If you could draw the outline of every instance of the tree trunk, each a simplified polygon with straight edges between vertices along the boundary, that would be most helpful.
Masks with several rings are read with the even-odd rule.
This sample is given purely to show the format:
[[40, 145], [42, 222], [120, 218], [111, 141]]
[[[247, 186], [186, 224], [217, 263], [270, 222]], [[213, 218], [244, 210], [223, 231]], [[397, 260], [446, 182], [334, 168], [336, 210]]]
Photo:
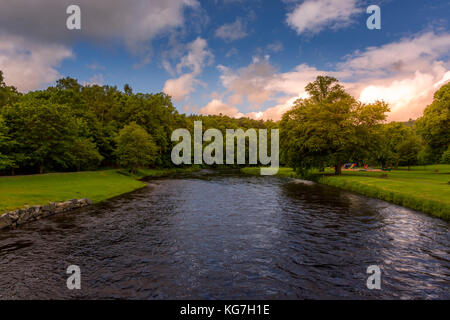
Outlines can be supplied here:
[[343, 166], [339, 163], [335, 165], [335, 174], [336, 176], [340, 176], [342, 172], [341, 167]]
[[15, 169], [13, 168], [11, 168], [11, 176], [14, 176], [15, 174]]
[[40, 174], [43, 174], [44, 170], [44, 166], [42, 164], [40, 167]]

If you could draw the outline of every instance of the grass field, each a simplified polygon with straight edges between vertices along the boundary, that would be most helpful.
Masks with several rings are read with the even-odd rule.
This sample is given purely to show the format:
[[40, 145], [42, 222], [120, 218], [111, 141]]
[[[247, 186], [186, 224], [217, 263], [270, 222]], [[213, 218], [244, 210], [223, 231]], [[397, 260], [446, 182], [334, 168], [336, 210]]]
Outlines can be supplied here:
[[[432, 165], [428, 166], [419, 166], [411, 167], [411, 172], [404, 168], [387, 172], [344, 171], [342, 176], [322, 175], [316, 175], [318, 182], [348, 190], [390, 202], [416, 210], [428, 213], [434, 216], [442, 218], [446, 220], [450, 220], [450, 165]], [[296, 176], [294, 171], [289, 168], [280, 168], [279, 176], [292, 177]], [[258, 168], [244, 168], [242, 171], [249, 174], [259, 174]], [[326, 173], [332, 173], [331, 169], [327, 169]]]
[[169, 169], [153, 170], [150, 169], [146, 170], [140, 170], [136, 175], [124, 174], [117, 170], [111, 170], [87, 172], [67, 173], [58, 173], [37, 175], [10, 177], [0, 177], [0, 214], [10, 210], [21, 208], [27, 205], [42, 205], [52, 202], [59, 202], [71, 199], [89, 198], [95, 203], [144, 187], [145, 183], [137, 180], [146, 176], [152, 176], [154, 177], [166, 175], [172, 173], [190, 171], [194, 169]]

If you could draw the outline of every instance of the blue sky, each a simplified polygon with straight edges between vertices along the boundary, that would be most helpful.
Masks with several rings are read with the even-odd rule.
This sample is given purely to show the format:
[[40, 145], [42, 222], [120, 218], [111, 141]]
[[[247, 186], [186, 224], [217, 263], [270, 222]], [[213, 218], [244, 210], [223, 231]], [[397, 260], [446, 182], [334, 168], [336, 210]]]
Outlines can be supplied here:
[[[83, 83], [116, 85], [121, 89], [126, 82], [137, 92], [165, 92], [173, 96], [175, 105], [180, 112], [210, 114], [221, 113], [236, 117], [243, 116], [278, 120], [297, 98], [305, 97], [304, 86], [318, 75], [325, 74], [334, 76], [343, 82], [348, 91], [363, 102], [384, 99], [391, 104], [391, 120], [404, 120], [419, 117], [437, 88], [450, 80], [450, 38], [448, 20], [450, 12], [450, 3], [444, 0], [422, 1], [392, 0], [375, 1], [365, 0], [265, 0], [133, 0], [129, 1], [87, 0], [72, 1], [36, 0], [31, 4], [26, 0], [0, 0], [0, 70], [4, 71], [6, 81], [24, 91], [39, 89], [53, 84], [56, 79], [67, 76], [74, 77]], [[66, 30], [66, 7], [75, 3], [81, 8], [81, 30]], [[381, 30], [368, 30], [366, 21], [370, 15], [365, 12], [368, 5], [378, 5], [381, 9]]]

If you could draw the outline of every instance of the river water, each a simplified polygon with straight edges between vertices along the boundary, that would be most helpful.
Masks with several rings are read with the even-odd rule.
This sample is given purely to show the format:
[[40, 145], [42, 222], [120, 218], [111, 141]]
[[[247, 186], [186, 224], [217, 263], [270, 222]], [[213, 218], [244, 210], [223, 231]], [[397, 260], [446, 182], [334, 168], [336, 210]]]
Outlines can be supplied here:
[[[415, 299], [449, 299], [450, 270], [449, 249], [449, 223], [414, 211], [326, 186], [290, 179], [241, 175], [233, 172], [202, 171], [196, 174], [148, 181], [148, 187], [89, 208], [31, 223], [15, 230], [0, 231], [0, 299], [117, 299]], [[81, 290], [69, 291], [66, 286], [68, 265], [78, 265], [81, 270]], [[369, 290], [366, 285], [369, 265], [378, 265], [381, 270], [381, 290]]]

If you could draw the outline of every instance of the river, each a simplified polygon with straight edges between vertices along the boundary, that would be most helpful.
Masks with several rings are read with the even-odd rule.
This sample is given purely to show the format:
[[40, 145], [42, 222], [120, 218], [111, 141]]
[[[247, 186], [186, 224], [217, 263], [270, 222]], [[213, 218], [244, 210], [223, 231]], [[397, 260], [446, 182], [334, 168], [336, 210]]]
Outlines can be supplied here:
[[[148, 187], [94, 206], [31, 223], [14, 230], [0, 231], [0, 299], [309, 299], [450, 299], [449, 223], [408, 209], [327, 186], [292, 179], [241, 175], [231, 171], [221, 172], [205, 170], [194, 174], [148, 181]], [[369, 290], [366, 285], [367, 267], [375, 264], [381, 268], [381, 290]], [[81, 270], [81, 290], [68, 290], [66, 285], [68, 265], [78, 265]]]

